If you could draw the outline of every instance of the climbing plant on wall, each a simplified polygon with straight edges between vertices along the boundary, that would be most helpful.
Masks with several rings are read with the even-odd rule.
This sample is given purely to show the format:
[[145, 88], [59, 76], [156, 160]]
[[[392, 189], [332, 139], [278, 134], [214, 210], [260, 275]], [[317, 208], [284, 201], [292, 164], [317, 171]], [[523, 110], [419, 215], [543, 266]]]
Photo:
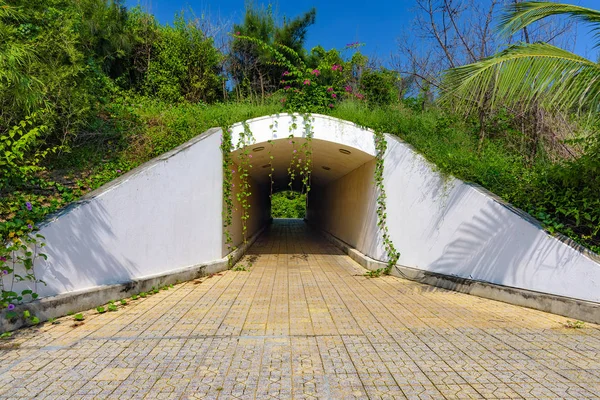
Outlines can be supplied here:
[[384, 133], [380, 130], [374, 131], [374, 137], [376, 152], [375, 183], [377, 194], [377, 206], [376, 210], [378, 219], [377, 224], [382, 234], [383, 243], [388, 257], [387, 267], [380, 272], [389, 274], [401, 255], [396, 249], [390, 237], [387, 224], [387, 219], [386, 192], [384, 182], [384, 156], [387, 149], [387, 142]]
[[[45, 282], [37, 277], [35, 269], [36, 260], [48, 257], [40, 251], [45, 245], [43, 236], [37, 233], [37, 229], [31, 221], [23, 221], [19, 226], [15, 222], [14, 230], [8, 234], [8, 240], [0, 245], [0, 310], [6, 310], [4, 316], [11, 322], [15, 322], [19, 317], [32, 324], [38, 324], [40, 320], [28, 310], [23, 310], [21, 314], [17, 313], [16, 306], [38, 298], [37, 287], [39, 283], [45, 284]], [[15, 288], [15, 283], [29, 282], [32, 287], [18, 291]], [[34, 206], [30, 202], [26, 202], [22, 208], [27, 212], [31, 212]], [[10, 336], [10, 333], [3, 333], [0, 337]]]
[[301, 193], [306, 195], [306, 208], [308, 208], [309, 193], [311, 189], [312, 161], [312, 140], [314, 133], [312, 124], [313, 120], [309, 113], [305, 113], [303, 116], [304, 133], [305, 141], [302, 143], [301, 148], [303, 158], [299, 160], [298, 166], [302, 179], [302, 188]]
[[270, 126], [271, 134], [271, 139], [268, 140], [269, 148], [268, 152], [269, 160], [269, 170], [270, 192], [269, 196], [271, 200], [273, 197], [274, 175], [275, 170], [273, 164], [274, 160], [273, 151], [273, 140], [277, 138], [278, 126], [278, 121], [274, 121]]
[[244, 120], [243, 125], [243, 130], [239, 135], [237, 146], [237, 149], [241, 150], [238, 156], [238, 174], [240, 182], [240, 186], [236, 195], [238, 203], [241, 208], [241, 220], [243, 244], [247, 244], [248, 221], [250, 217], [250, 205], [249, 198], [251, 195], [251, 187], [249, 177], [249, 173], [252, 166], [251, 160], [252, 158], [251, 150], [249, 146], [254, 140], [253, 135], [248, 124]]
[[297, 122], [297, 117], [294, 113], [291, 117], [292, 121], [289, 127], [288, 144], [292, 145], [290, 163], [287, 170], [288, 175], [289, 179], [288, 186], [290, 191], [294, 190], [293, 189], [293, 184], [296, 178], [296, 174], [300, 172], [299, 170], [300, 162], [302, 161], [298, 154], [298, 150], [296, 147], [296, 142], [294, 132], [298, 127]]
[[233, 241], [230, 230], [233, 217], [233, 208], [232, 188], [234, 187], [233, 176], [235, 172], [233, 169], [233, 164], [231, 152], [232, 148], [232, 133], [230, 127], [223, 127], [222, 130], [221, 145], [223, 173], [223, 205], [223, 223], [225, 239], [230, 265], [231, 263], [231, 254], [233, 250]]

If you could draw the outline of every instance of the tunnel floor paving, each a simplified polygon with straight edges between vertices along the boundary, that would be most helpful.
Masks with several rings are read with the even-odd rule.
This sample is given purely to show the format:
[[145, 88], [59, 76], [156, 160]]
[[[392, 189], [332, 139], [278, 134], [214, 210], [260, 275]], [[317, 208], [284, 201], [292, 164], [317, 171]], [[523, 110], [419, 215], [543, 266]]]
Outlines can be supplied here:
[[377, 278], [364, 277], [364, 269], [308, 229], [301, 221], [277, 220], [253, 246], [241, 264], [253, 263], [246, 271], [229, 271], [181, 284], [147, 298], [134, 301], [114, 312], [99, 314], [94, 310], [85, 313], [85, 322], [77, 327], [71, 316], [52, 324], [20, 330], [0, 345], [0, 398], [119, 398], [280, 399], [297, 398], [340, 399], [546, 398], [600, 398], [600, 331], [597, 325], [587, 324], [581, 329], [566, 328], [567, 318], [437, 288], [389, 276]]

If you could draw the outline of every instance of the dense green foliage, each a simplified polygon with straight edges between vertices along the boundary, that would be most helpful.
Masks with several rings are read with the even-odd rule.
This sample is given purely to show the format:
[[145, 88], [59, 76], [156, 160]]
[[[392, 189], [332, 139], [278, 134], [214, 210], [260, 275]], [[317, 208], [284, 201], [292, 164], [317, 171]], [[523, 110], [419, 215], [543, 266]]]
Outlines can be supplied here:
[[[526, 43], [512, 44], [502, 52], [473, 63], [450, 69], [445, 75], [441, 103], [456, 109], [479, 115], [480, 125], [480, 149], [485, 135], [484, 121], [487, 113], [523, 110], [532, 117], [533, 132], [530, 147], [532, 167], [512, 176], [521, 184], [512, 183], [499, 189], [485, 182], [492, 190], [519, 206], [523, 207], [547, 225], [550, 231], [558, 230], [599, 250], [600, 214], [600, 138], [598, 134], [597, 114], [600, 109], [600, 64], [547, 43]], [[579, 139], [583, 146], [583, 153], [577, 158], [548, 165], [536, 163], [535, 157], [540, 137], [539, 120], [546, 116], [553, 116], [557, 113], [565, 113], [573, 119], [581, 113], [587, 117], [580, 121], [591, 125], [591, 132]], [[512, 4], [506, 8], [499, 27], [505, 35], [510, 36], [545, 18], [557, 15], [563, 15], [592, 25], [593, 30], [597, 31], [600, 26], [600, 11], [573, 5], [539, 1], [525, 1]]]
[[152, 61], [148, 65], [145, 76], [143, 90], [145, 94], [170, 102], [178, 102], [184, 100], [192, 102], [214, 102], [223, 98], [224, 84], [223, 78], [220, 74], [223, 55], [217, 51], [213, 45], [213, 41], [205, 36], [202, 31], [179, 15], [175, 20], [173, 27], [168, 26], [158, 28], [156, 39], [153, 43], [155, 54]]
[[271, 218], [305, 218], [306, 212], [306, 195], [297, 192], [289, 191], [282, 191], [272, 195], [271, 202]]

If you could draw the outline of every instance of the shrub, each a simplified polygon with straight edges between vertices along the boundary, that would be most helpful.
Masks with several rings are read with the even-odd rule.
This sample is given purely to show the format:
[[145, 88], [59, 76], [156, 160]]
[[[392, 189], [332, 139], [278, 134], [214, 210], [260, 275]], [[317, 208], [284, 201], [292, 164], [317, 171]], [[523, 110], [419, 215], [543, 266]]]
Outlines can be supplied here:
[[306, 214], [306, 195], [291, 191], [284, 191], [273, 194], [271, 201], [271, 218], [304, 218]]

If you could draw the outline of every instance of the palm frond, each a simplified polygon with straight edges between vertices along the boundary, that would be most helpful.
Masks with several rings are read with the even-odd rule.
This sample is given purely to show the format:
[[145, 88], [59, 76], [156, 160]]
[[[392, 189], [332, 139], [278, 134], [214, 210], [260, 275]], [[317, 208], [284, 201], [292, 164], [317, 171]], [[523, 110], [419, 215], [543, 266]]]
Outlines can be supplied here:
[[568, 110], [589, 113], [594, 113], [600, 111], [600, 65], [567, 51], [545, 43], [514, 45], [496, 55], [475, 63], [448, 70], [444, 75], [441, 101], [469, 112], [473, 107], [497, 107], [501, 105], [517, 105], [524, 108], [530, 107], [534, 102], [550, 110]]
[[511, 4], [506, 7], [504, 12], [500, 17], [499, 29], [501, 34], [509, 36], [537, 21], [550, 16], [559, 15], [565, 15], [586, 23], [592, 24], [592, 30], [596, 39], [600, 39], [600, 11], [574, 5], [549, 2], [528, 1], [527, 2]]

